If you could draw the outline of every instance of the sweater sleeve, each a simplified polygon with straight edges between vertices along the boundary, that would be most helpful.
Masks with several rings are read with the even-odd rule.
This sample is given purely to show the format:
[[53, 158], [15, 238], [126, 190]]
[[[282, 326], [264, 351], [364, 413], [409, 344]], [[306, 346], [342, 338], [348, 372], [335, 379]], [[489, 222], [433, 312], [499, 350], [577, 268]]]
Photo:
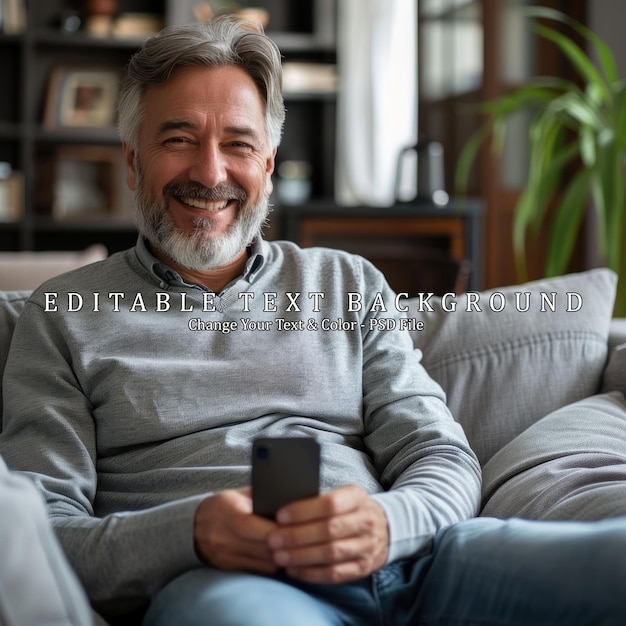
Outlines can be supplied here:
[[[414, 555], [428, 546], [435, 533], [441, 528], [476, 515], [480, 500], [481, 476], [480, 465], [466, 438], [461, 426], [453, 418], [445, 403], [445, 395], [439, 385], [431, 379], [421, 364], [421, 352], [415, 349], [408, 333], [401, 330], [401, 319], [407, 316], [395, 306], [383, 310], [375, 306], [368, 316], [393, 320], [379, 325], [367, 323], [363, 344], [363, 387], [365, 443], [379, 474], [384, 491], [373, 496], [384, 508], [388, 520], [390, 535], [389, 561]], [[368, 292], [381, 294], [380, 302], [395, 303], [395, 295], [379, 272], [365, 264], [364, 279], [369, 286]]]
[[3, 423], [0, 435], [0, 453], [11, 468], [30, 477], [39, 488], [47, 502], [51, 520], [63, 548], [94, 605], [105, 612], [109, 600], [116, 599], [116, 608], [130, 609], [145, 602], [151, 593], [176, 575], [200, 564], [193, 546], [193, 524], [196, 508], [203, 496], [193, 497], [133, 512], [112, 514], [100, 518], [93, 515], [97, 484], [97, 434], [91, 406], [72, 367], [73, 355], [53, 317], [35, 303], [29, 302], [18, 320], [5, 370]]

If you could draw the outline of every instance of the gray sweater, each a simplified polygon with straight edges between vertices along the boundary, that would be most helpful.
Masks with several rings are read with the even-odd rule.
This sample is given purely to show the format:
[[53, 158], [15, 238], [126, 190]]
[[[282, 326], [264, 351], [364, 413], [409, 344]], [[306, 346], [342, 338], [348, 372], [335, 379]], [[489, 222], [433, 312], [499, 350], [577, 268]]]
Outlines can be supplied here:
[[322, 445], [322, 490], [356, 482], [374, 496], [387, 513], [391, 540], [389, 561], [424, 551], [437, 529], [474, 515], [479, 502], [480, 467], [462, 431], [449, 414], [442, 391], [425, 373], [407, 332], [401, 331], [393, 294], [379, 271], [362, 258], [326, 249], [301, 249], [287, 242], [258, 242], [252, 247], [245, 273], [218, 294], [182, 282], [179, 276], [152, 257], [141, 240], [135, 248], [47, 282], [33, 294], [17, 324], [4, 378], [4, 411], [0, 450], [10, 467], [28, 474], [43, 492], [59, 539], [96, 607], [142, 601], [174, 576], [201, 564], [193, 548], [193, 518], [200, 500], [215, 491], [249, 484], [251, 440], [255, 435], [313, 435]]

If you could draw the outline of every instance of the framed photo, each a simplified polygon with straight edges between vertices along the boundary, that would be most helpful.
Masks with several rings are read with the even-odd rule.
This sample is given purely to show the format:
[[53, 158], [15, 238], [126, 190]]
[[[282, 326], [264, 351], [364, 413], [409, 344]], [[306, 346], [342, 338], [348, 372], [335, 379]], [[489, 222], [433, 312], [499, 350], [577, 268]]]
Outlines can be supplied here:
[[114, 127], [116, 120], [117, 101], [120, 83], [120, 73], [117, 69], [101, 68], [82, 68], [56, 67], [51, 73], [43, 125], [48, 128], [103, 128]]
[[134, 203], [134, 195], [126, 185], [126, 168], [120, 146], [74, 145], [62, 145], [49, 152], [43, 152], [37, 156], [37, 175], [36, 206], [39, 213], [50, 216], [57, 220], [72, 220], [115, 219], [131, 223]]

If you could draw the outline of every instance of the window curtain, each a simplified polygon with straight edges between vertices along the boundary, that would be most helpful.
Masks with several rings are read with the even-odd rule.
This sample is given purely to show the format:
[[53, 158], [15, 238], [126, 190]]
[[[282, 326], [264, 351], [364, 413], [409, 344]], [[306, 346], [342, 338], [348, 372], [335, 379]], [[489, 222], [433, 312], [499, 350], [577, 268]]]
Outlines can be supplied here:
[[[338, 33], [337, 60], [340, 84], [337, 107], [335, 194], [337, 202], [342, 205], [391, 206], [394, 202], [399, 158], [404, 149], [417, 143], [417, 0], [338, 0]], [[403, 168], [403, 188], [416, 186], [417, 167]], [[406, 180], [407, 171], [412, 180]]]

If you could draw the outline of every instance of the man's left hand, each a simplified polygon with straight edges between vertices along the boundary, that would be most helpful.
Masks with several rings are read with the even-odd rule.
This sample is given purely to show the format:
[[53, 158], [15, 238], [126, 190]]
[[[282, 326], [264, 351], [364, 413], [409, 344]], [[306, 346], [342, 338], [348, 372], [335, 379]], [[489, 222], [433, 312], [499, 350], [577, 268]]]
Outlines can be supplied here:
[[268, 544], [273, 553], [274, 562], [285, 569], [288, 575], [299, 580], [314, 583], [345, 583], [365, 577], [383, 566], [386, 562], [389, 545], [389, 536], [386, 516], [381, 506], [360, 487], [350, 484], [319, 496], [289, 504], [278, 511], [277, 520], [279, 527], [268, 536]]

